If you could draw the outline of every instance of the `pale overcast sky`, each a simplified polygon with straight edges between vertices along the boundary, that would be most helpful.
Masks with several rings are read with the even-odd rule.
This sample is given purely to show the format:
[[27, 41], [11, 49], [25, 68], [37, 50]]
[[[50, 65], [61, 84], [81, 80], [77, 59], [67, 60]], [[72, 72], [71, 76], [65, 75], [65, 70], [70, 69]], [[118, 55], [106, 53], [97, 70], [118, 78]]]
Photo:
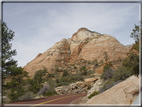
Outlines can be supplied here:
[[13, 41], [12, 42], [12, 48], [17, 50], [17, 56], [14, 57], [15, 60], [18, 60], [18, 65], [23, 67], [25, 65], [36, 57], [38, 53], [42, 53], [49, 49], [51, 47], [57, 42], [64, 38], [71, 38], [73, 33], [75, 33], [79, 28], [84, 27], [88, 28], [89, 30], [98, 32], [104, 34], [109, 34], [113, 36], [124, 45], [128, 45], [134, 43], [134, 41], [130, 36], [131, 32], [134, 27], [134, 23], [138, 25], [139, 19], [139, 3], [4, 3], [3, 6], [3, 21], [6, 22], [8, 27], [15, 32], [15, 36]]

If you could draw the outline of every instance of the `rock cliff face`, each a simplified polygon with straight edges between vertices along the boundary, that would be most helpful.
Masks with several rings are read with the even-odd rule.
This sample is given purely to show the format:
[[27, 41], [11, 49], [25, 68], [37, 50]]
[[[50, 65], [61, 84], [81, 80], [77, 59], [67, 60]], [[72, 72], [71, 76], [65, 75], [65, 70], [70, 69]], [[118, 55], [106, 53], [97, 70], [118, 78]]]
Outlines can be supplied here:
[[71, 39], [63, 39], [55, 44], [55, 45], [43, 53], [38, 54], [36, 58], [30, 62], [25, 66], [24, 67], [24, 71], [25, 69], [28, 73], [29, 71], [29, 76], [33, 76], [36, 70], [39, 70], [44, 68], [44, 67], [48, 69], [49, 73], [51, 70], [52, 69], [54, 69], [55, 65], [62, 65], [63, 63], [74, 62], [81, 59], [88, 60], [92, 61], [96, 59], [99, 61], [104, 60], [104, 55], [102, 54], [106, 51], [109, 57], [109, 61], [111, 61], [119, 59], [124, 59], [127, 55], [128, 51], [130, 50], [129, 48], [124, 46], [118, 41], [113, 37], [109, 35], [97, 33], [98, 32], [89, 31], [89, 30], [85, 28], [82, 28], [72, 35]]
[[116, 85], [100, 94], [95, 96], [88, 100], [85, 104], [124, 104], [129, 105], [134, 101], [137, 96], [139, 92], [139, 78], [135, 76], [132, 76], [128, 78], [124, 81]]
[[25, 66], [24, 65], [24, 70], [25, 70], [29, 72], [29, 76], [33, 76], [36, 70], [39, 70], [44, 68], [44, 67], [48, 69], [49, 72], [51, 68], [52, 69], [56, 66], [54, 65], [59, 65], [63, 63], [64, 62], [69, 62], [70, 58], [70, 46], [67, 39], [62, 39], [61, 41], [56, 43], [53, 47], [49, 49], [42, 54], [38, 54], [36, 58], [30, 62]]

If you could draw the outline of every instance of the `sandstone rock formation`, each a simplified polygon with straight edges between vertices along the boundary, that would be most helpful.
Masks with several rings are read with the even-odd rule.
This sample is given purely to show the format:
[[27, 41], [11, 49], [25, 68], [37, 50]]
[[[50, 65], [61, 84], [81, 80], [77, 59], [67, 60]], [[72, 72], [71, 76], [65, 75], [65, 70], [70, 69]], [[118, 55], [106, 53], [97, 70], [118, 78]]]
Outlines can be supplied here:
[[89, 94], [91, 94], [95, 91], [99, 91], [102, 86], [103, 88], [103, 84], [104, 84], [102, 79], [97, 80], [94, 84], [93, 84], [91, 89], [89, 91], [88, 89], [87, 96], [87, 97], [91, 95]]
[[55, 66], [56, 65], [62, 64], [64, 62], [68, 62], [70, 59], [70, 46], [67, 39], [62, 39], [61, 41], [56, 43], [53, 47], [49, 49], [42, 54], [38, 54], [36, 58], [30, 62], [25, 66], [24, 67], [24, 71], [25, 69], [28, 73], [29, 71], [29, 76], [33, 76], [35, 72], [36, 71], [44, 68], [44, 67], [48, 69], [49, 72], [51, 68], [52, 70]]
[[135, 76], [132, 76], [130, 77], [124, 81], [116, 85], [102, 93], [95, 96], [88, 100], [85, 104], [124, 104], [129, 105], [134, 101], [137, 96], [139, 92], [139, 78]]
[[109, 35], [106, 35], [106, 34], [102, 36], [98, 39], [92, 39], [89, 43], [85, 45], [80, 54], [79, 57], [80, 58], [87, 60], [93, 60], [97, 59], [99, 61], [104, 60], [103, 56], [104, 57], [103, 53], [104, 55], [104, 52], [107, 52], [109, 58], [109, 62], [110, 61], [116, 60], [120, 58], [120, 59], [124, 59], [125, 58], [127, 53], [130, 50], [124, 46], [118, 41], [113, 37]]
[[68, 86], [62, 86], [55, 88], [55, 92], [56, 91], [58, 95], [63, 95], [72, 94], [83, 93], [87, 92], [88, 86], [89, 85], [85, 82], [75, 82], [77, 83], [73, 83]]
[[55, 45], [43, 53], [38, 54], [36, 58], [30, 62], [25, 66], [24, 67], [24, 71], [25, 69], [28, 73], [29, 71], [29, 76], [33, 76], [35, 72], [36, 71], [44, 68], [44, 67], [48, 69], [48, 72], [51, 72], [51, 69], [54, 69], [55, 65], [59, 65], [59, 66], [65, 63], [69, 63], [67, 62], [73, 63], [80, 59], [93, 61], [93, 60], [97, 59], [99, 61], [104, 60], [103, 52], [104, 53], [106, 51], [109, 57], [109, 61], [111, 61], [119, 59], [124, 59], [127, 55], [127, 53], [130, 49], [128, 47], [124, 46], [118, 41], [113, 37], [109, 35], [105, 34], [101, 34], [96, 32], [91, 31], [85, 28], [81, 28], [70, 38], [72, 39], [63, 39], [55, 44]]

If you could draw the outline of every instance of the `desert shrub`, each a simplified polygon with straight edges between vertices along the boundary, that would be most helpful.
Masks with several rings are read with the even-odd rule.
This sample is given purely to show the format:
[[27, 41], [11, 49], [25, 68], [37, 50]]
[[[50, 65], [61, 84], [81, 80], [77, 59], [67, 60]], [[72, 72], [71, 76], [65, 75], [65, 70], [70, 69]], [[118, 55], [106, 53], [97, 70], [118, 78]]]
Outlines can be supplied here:
[[127, 58], [124, 59], [126, 60], [124, 60], [122, 65], [130, 70], [131, 70], [132, 74], [137, 75], [138, 77], [139, 73], [139, 56], [136, 54], [132, 53], [131, 52]]
[[48, 90], [47, 92], [43, 93], [43, 96], [52, 96], [57, 94], [55, 90], [53, 89]]
[[80, 71], [82, 71], [86, 70], [86, 66], [82, 66], [80, 69]]
[[86, 73], [89, 74], [93, 74], [95, 72], [91, 70], [90, 70]]
[[139, 43], [135, 44], [134, 44], [133, 48], [139, 52]]
[[116, 72], [114, 72], [113, 77], [114, 80], [116, 81], [120, 80], [124, 80], [132, 75], [133, 75], [132, 70], [127, 68], [128, 67], [123, 66], [119, 66], [116, 70]]
[[56, 79], [56, 83], [59, 83], [60, 82], [59, 79]]
[[107, 52], [105, 52], [103, 53], [104, 57], [104, 58], [106, 62], [106, 64], [109, 58]]
[[80, 69], [81, 75], [87, 75], [87, 71], [86, 66], [82, 66]]
[[64, 77], [68, 75], [68, 74], [67, 70], [64, 70], [63, 73], [62, 77], [63, 76]]
[[18, 98], [18, 100], [26, 100], [33, 99], [35, 96], [33, 93], [28, 91], [28, 92], [25, 93], [25, 94]]
[[77, 69], [76, 65], [75, 67], [74, 65], [74, 69]]
[[70, 84], [67, 82], [60, 82], [56, 84], [58, 85], [56, 86], [61, 86], [66, 85], [66, 86]]
[[38, 95], [41, 95], [49, 90], [50, 90], [50, 85], [49, 84], [45, 84], [42, 89], [38, 92]]
[[89, 99], [95, 96], [96, 95], [100, 94], [99, 93], [98, 91], [94, 91], [93, 93], [88, 96]]
[[103, 71], [104, 73], [106, 69], [107, 70], [111, 68], [111, 65], [107, 63], [104, 67]]
[[107, 63], [104, 67], [103, 72], [101, 76], [101, 80], [102, 79], [106, 80], [112, 78], [114, 70], [111, 69], [111, 64], [109, 64]]
[[87, 70], [83, 70], [85, 71], [81, 72], [81, 75], [87, 75]]
[[53, 73], [48, 73], [47, 76], [47, 78], [54, 78], [55, 76], [55, 74]]
[[106, 79], [111, 79], [113, 76], [114, 70], [110, 69], [107, 69], [102, 73], [101, 78], [101, 79], [108, 80]]
[[[84, 80], [82, 76], [79, 74], [70, 74], [64, 77], [62, 77], [59, 79], [58, 80], [57, 86], [68, 85], [73, 82], [79, 81], [83, 81]], [[57, 80], [56, 79], [56, 81], [57, 81]]]
[[95, 59], [95, 66], [98, 66], [98, 61], [99, 60]]
[[91, 89], [91, 85], [89, 84], [87, 89]]
[[88, 61], [88, 64], [91, 64], [91, 61]]
[[27, 80], [28, 82], [28, 87], [29, 85], [28, 90], [29, 91], [30, 91], [34, 93], [35, 94], [43, 87], [42, 83], [44, 83], [46, 79], [45, 80], [46, 70], [44, 69], [42, 70], [40, 70], [36, 71], [34, 76], [33, 79], [29, 79]]
[[114, 71], [113, 78], [115, 81], [121, 80], [124, 80], [132, 75], [137, 75], [138, 77], [139, 71], [139, 56], [135, 54], [131, 53], [130, 54], [127, 58], [124, 59], [122, 65], [117, 68], [116, 71], [115, 73]]

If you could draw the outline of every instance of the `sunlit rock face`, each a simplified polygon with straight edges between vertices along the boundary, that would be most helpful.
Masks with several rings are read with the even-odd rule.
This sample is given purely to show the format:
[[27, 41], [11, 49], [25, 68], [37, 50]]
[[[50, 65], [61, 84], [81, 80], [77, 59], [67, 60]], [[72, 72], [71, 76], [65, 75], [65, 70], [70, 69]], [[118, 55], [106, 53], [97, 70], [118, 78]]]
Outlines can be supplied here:
[[98, 37], [102, 36], [102, 34], [88, 30], [87, 28], [81, 28], [75, 33], [74, 33], [71, 39], [71, 40], [76, 41], [81, 41], [87, 38], [100, 38]]
[[129, 50], [130, 49], [124, 46], [115, 38], [109, 35], [105, 35], [107, 34], [104, 35], [97, 39], [93, 39], [85, 45], [82, 49], [82, 50], [79, 55], [78, 58], [81, 58], [87, 60], [93, 60], [97, 59], [99, 61], [104, 60], [104, 53], [107, 52], [109, 59], [109, 61], [113, 61], [119, 59], [124, 59], [126, 57]]
[[25, 69], [28, 73], [29, 71], [29, 76], [33, 76], [36, 71], [44, 68], [47, 68], [49, 72], [56, 66], [54, 65], [59, 65], [63, 63], [67, 63], [70, 59], [70, 46], [67, 40], [68, 39], [63, 39], [59, 42], [58, 42], [52, 47], [46, 51], [42, 54], [38, 54], [38, 55], [35, 59], [30, 62], [25, 66], [24, 67], [24, 71]]
[[61, 66], [62, 64], [69, 63], [73, 63], [76, 61], [81, 59], [88, 60], [92, 61], [96, 59], [99, 61], [103, 60], [104, 62], [104, 52], [107, 52], [109, 59], [109, 61], [111, 61], [119, 59], [123, 59], [127, 56], [127, 52], [131, 49], [127, 47], [122, 45], [115, 37], [106, 34], [102, 34], [95, 32], [91, 31], [86, 28], [80, 28], [77, 32], [73, 34], [71, 38], [67, 39], [65, 39], [65, 38], [60, 41], [56, 43], [49, 49], [43, 53], [38, 54], [36, 58], [31, 61], [25, 66], [24, 67], [24, 71], [25, 69], [28, 73], [29, 71], [29, 76], [33, 76], [37, 70], [44, 69], [42, 68], [47, 68], [48, 70], [48, 72], [50, 72], [54, 69], [55, 65]]
[[133, 102], [138, 95], [139, 91], [139, 78], [135, 76], [132, 76], [128, 78], [124, 81], [116, 85], [100, 94], [97, 95], [93, 97], [86, 102], [86, 104], [117, 104], [115, 105], [121, 104], [121, 105], [125, 104], [126, 107], [126, 105], [128, 106]]

